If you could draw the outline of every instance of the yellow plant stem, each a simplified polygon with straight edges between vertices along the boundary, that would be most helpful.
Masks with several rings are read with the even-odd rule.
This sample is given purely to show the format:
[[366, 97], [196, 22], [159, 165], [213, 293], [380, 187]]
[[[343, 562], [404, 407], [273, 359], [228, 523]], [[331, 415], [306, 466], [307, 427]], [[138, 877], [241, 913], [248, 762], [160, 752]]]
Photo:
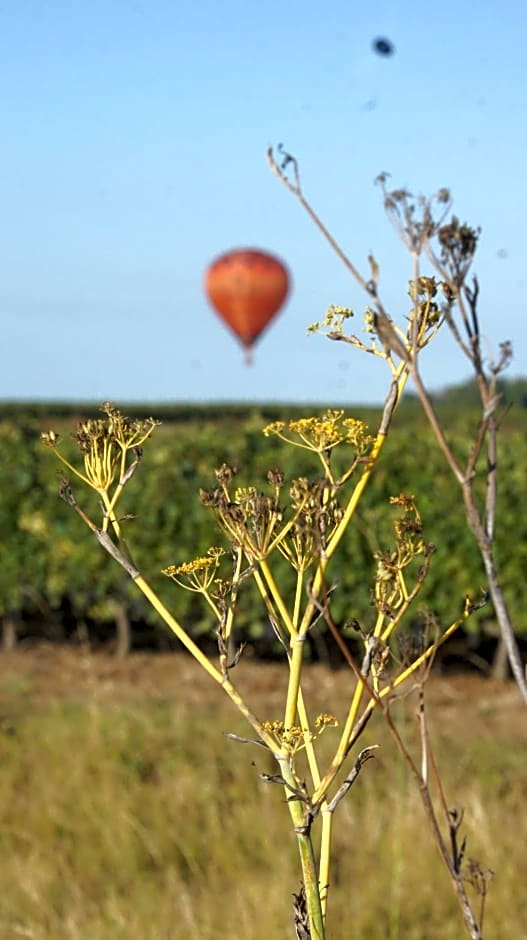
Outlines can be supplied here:
[[90, 489], [94, 489], [92, 482], [67, 459], [62, 455], [57, 446], [53, 447], [53, 451], [58, 460]]
[[[125, 484], [121, 481], [125, 479], [126, 467], [126, 459], [127, 453], [126, 449], [123, 449], [121, 455], [120, 479], [110, 500], [108, 497], [108, 493], [106, 492], [104, 501], [106, 509], [106, 516], [110, 517], [119, 538], [118, 525], [115, 518], [114, 511], [116, 505], [124, 489]], [[106, 517], [103, 521], [103, 528], [108, 525]]]
[[343, 516], [330, 539], [326, 549], [326, 557], [328, 561], [335, 552], [342, 538], [348, 527], [355, 512], [386, 440], [387, 434], [383, 432], [379, 432], [376, 437], [371, 452], [364, 469], [355, 487], [344, 512]]
[[305, 813], [305, 804], [299, 799], [291, 798], [294, 790], [299, 787], [291, 768], [290, 759], [284, 756], [277, 758], [280, 765], [281, 776], [285, 782], [285, 794], [298, 845], [309, 923], [311, 940], [325, 940], [325, 930], [315, 855], [309, 826], [306, 826]]
[[391, 683], [378, 693], [369, 687], [365, 678], [359, 677], [339, 746], [331, 765], [312, 797], [313, 803], [319, 803], [325, 797], [343, 762], [355, 737], [355, 727], [358, 710], [363, 692], [367, 691], [371, 697], [361, 717], [361, 725], [366, 715], [371, 714], [381, 701], [391, 694], [433, 656], [438, 648], [457, 630], [470, 615], [470, 610], [465, 610], [462, 616], [451, 624], [436, 642], [432, 644], [419, 656]]
[[297, 573], [295, 595], [292, 621], [296, 629], [299, 623], [301, 606], [304, 577], [304, 572], [303, 568], [298, 568]]
[[[354, 514], [377, 461], [379, 457], [388, 434], [392, 415], [384, 428], [377, 433], [369, 458], [352, 494], [342, 518], [332, 536], [326, 550], [326, 556], [328, 561], [335, 552]], [[397, 387], [397, 397], [395, 407], [397, 407], [409, 377], [407, 367], [402, 362], [395, 372], [393, 380]]]
[[314, 786], [318, 786], [320, 779], [316, 757], [311, 737], [307, 713], [300, 684], [303, 655], [304, 637], [299, 636], [296, 624], [298, 617], [297, 605], [301, 594], [301, 579], [299, 574], [295, 599], [295, 608], [292, 619], [289, 613], [266, 560], [260, 560], [259, 567], [265, 579], [265, 584], [258, 570], [253, 575], [265, 604], [269, 603], [266, 585], [284, 624], [290, 635], [290, 643], [294, 651], [287, 650], [289, 666], [289, 678], [284, 720], [284, 728], [291, 728], [295, 723], [297, 709], [304, 734], [304, 743]]
[[296, 625], [298, 621], [302, 584], [302, 572], [298, 571], [297, 585], [295, 595], [295, 603], [292, 620], [287, 610], [267, 562], [264, 560], [258, 565], [265, 576], [265, 585], [259, 572], [254, 572], [255, 580], [265, 604], [267, 596], [266, 583], [274, 602], [290, 634], [291, 642], [296, 650], [296, 657], [287, 651], [290, 670], [284, 720], [284, 725], [286, 729], [294, 725], [297, 712], [304, 735], [304, 746], [313, 785], [316, 789], [320, 783], [320, 775], [307, 712], [300, 681], [303, 656], [303, 641], [299, 641]]
[[[295, 703], [295, 714], [292, 721], [288, 723], [287, 716], [284, 720], [285, 729], [294, 724], [297, 708], [301, 725], [304, 732], [304, 743], [311, 775], [314, 787], [318, 787], [321, 780], [311, 735], [307, 712], [299, 680], [297, 688]], [[263, 572], [273, 600], [280, 613], [282, 620], [286, 617], [285, 625], [294, 641], [298, 636], [296, 625], [298, 618], [298, 606], [301, 595], [301, 573], [299, 573], [295, 598], [295, 608], [292, 620], [289, 614], [266, 561], [260, 561], [260, 567]], [[265, 605], [269, 606], [269, 596], [260, 572], [256, 570], [253, 575]], [[291, 685], [291, 671], [288, 687], [288, 699], [293, 696], [293, 692], [289, 692]], [[291, 650], [287, 650], [289, 665], [291, 670]], [[286, 703], [286, 717], [289, 711]], [[292, 710], [292, 705], [288, 708]]]
[[[311, 934], [311, 940], [325, 940], [325, 933], [316, 863], [310, 830], [306, 823], [305, 804], [300, 799], [289, 799], [299, 787], [291, 766], [291, 755], [278, 749], [274, 737], [266, 731], [227, 677], [213, 665], [192, 640], [184, 629], [168, 610], [140, 573], [134, 572], [133, 579], [136, 585], [169, 628], [207, 673], [221, 686], [237, 708], [250, 724], [278, 762], [285, 785], [286, 797], [298, 844]], [[299, 696], [302, 721], [309, 734], [307, 715], [300, 690]], [[311, 757], [312, 767], [316, 782], [320, 779], [313, 750]], [[313, 749], [310, 741], [306, 747]]]
[[[312, 773], [315, 790], [313, 800], [319, 802], [322, 798], [322, 823], [318, 885], [317, 891], [323, 925], [326, 918], [328, 897], [333, 816], [323, 798], [346, 756], [349, 737], [355, 724], [365, 685], [364, 680], [359, 680], [357, 684], [338, 752], [329, 774], [321, 783], [317, 770], [317, 778]], [[324, 556], [319, 563], [312, 587], [312, 597], [317, 600], [324, 587], [327, 564], [336, 550], [352, 519], [388, 434], [384, 431], [377, 434], [368, 462], [351, 496], [342, 519], [333, 534]], [[303, 702], [300, 682], [304, 648], [305, 634], [316, 606], [312, 600], [307, 604], [302, 623], [298, 629], [297, 607], [295, 603], [294, 631], [290, 629], [292, 652], [290, 658], [290, 672], [284, 720], [285, 729], [292, 726]], [[284, 617], [285, 607], [266, 563], [263, 573], [285, 624], [289, 618]], [[399, 397], [407, 379], [407, 373], [401, 369], [397, 377]], [[376, 635], [381, 634], [383, 618], [379, 617], [376, 626]], [[314, 758], [312, 744], [307, 754], [311, 770], [310, 749]], [[301, 713], [302, 727], [307, 728], [307, 722]], [[302, 860], [302, 850], [299, 846]]]
[[433, 655], [436, 651], [463, 623], [470, 615], [470, 611], [465, 611], [462, 616], [452, 623], [445, 631], [437, 641], [432, 644], [409, 665], [390, 685], [385, 687], [379, 694], [379, 698], [383, 699], [403, 683], [422, 665]]
[[[376, 619], [375, 626], [373, 632], [373, 637], [376, 638], [381, 635], [382, 627], [385, 619], [383, 614], [379, 612]], [[393, 621], [395, 623], [399, 623], [399, 618]]]
[[311, 732], [305, 703], [301, 686], [300, 685], [298, 695], [298, 712], [301, 726], [304, 732], [304, 744], [310, 772], [314, 788], [318, 787], [320, 783], [320, 774]]
[[114, 514], [114, 510], [124, 489], [124, 484], [118, 483], [110, 500], [108, 500], [108, 496], [105, 500], [106, 506], [106, 515], [103, 521], [103, 528], [105, 523], [108, 525], [107, 520], [108, 517], [114, 526], [118, 525]]
[[[376, 461], [381, 451], [386, 435], [378, 433], [376, 440], [366, 467], [354, 490], [342, 519], [330, 540], [324, 557], [320, 559], [311, 590], [312, 598], [306, 606], [301, 625], [296, 635], [292, 635], [292, 654], [290, 660], [290, 674], [284, 721], [285, 728], [294, 724], [296, 714], [305, 636], [316, 607], [315, 603], [324, 587], [327, 564], [344, 534], [355, 511]], [[346, 754], [344, 745], [345, 734], [350, 732], [354, 725], [362, 694], [362, 689], [358, 684], [351, 709], [353, 720], [349, 716], [341, 740], [341, 744], [331, 768], [338, 760], [331, 778], [325, 788], [326, 793]], [[321, 789], [317, 786], [317, 793]]]
[[184, 629], [168, 610], [142, 576], [138, 574], [133, 580], [139, 589], [166, 624], [207, 673], [222, 687], [240, 712], [244, 716], [273, 754], [277, 756], [276, 741], [263, 727], [256, 717], [250, 710], [238, 692], [227, 677], [223, 675], [221, 671], [214, 666], [206, 656], [193, 641]]
[[[311, 592], [313, 598], [317, 599], [324, 587], [326, 569], [329, 561], [335, 552], [350, 523], [359, 503], [370, 477], [376, 462], [378, 459], [387, 436], [385, 432], [378, 432], [370, 456], [349, 500], [341, 520], [328, 541], [324, 555], [320, 560], [314, 577]], [[312, 600], [306, 607], [301, 629], [305, 629], [310, 621], [315, 609], [316, 604]]]
[[[355, 725], [358, 713], [366, 684], [365, 678], [362, 675], [357, 678], [357, 683], [349, 710], [345, 725], [341, 735], [339, 745], [325, 779], [322, 783], [320, 790], [323, 790], [325, 781], [328, 784], [325, 788], [324, 795], [342, 764], [348, 752], [348, 746], [351, 733]], [[314, 795], [314, 799], [321, 799], [318, 793]]]
[[208, 588], [203, 586], [195, 590], [196, 592], [202, 594], [206, 602], [209, 606], [213, 613], [217, 621], [221, 624], [221, 614], [217, 606], [213, 600], [210, 596], [208, 592]]
[[233, 625], [240, 578], [243, 561], [243, 552], [239, 546], [235, 548], [236, 556], [235, 570], [233, 575], [230, 602], [227, 612], [224, 629], [225, 637], [225, 642], [228, 643], [231, 635]]
[[[327, 813], [327, 804], [325, 800], [322, 805], [322, 818], [318, 885], [324, 925], [326, 921], [327, 900], [329, 885], [330, 854], [332, 821], [332, 813]], [[320, 786], [320, 773], [310, 729], [308, 717], [301, 685], [298, 691], [298, 712], [301, 725], [304, 731], [304, 737], [306, 756], [314, 789]]]
[[[283, 623], [290, 635], [293, 636], [297, 633], [297, 629], [284, 602], [273, 575], [270, 569], [266, 559], [261, 559], [258, 564], [263, 575], [273, 601], [279, 613]], [[262, 592], [260, 587], [260, 594]]]
[[289, 679], [284, 718], [284, 727], [288, 729], [294, 726], [296, 719], [302, 669], [304, 654], [305, 632], [292, 637], [291, 643], [291, 652], [289, 660]]
[[[296, 625], [297, 614], [291, 619], [268, 565], [266, 561], [260, 561], [260, 567], [265, 575], [265, 582], [260, 571], [256, 570], [252, 573], [269, 615], [273, 614], [270, 596], [272, 593], [272, 602], [276, 605], [283, 621], [285, 617], [285, 626], [293, 639], [298, 636]], [[314, 786], [319, 786], [320, 776], [310, 730], [308, 718], [301, 687], [299, 682], [297, 688], [296, 703], [301, 724], [304, 734], [304, 742], [309, 766]], [[291, 651], [287, 649], [288, 662], [291, 670]], [[283, 721], [286, 728], [294, 724], [294, 719], [288, 724], [286, 720]], [[291, 685], [291, 671], [290, 674], [288, 692], [289, 701], [289, 689]], [[297, 581], [297, 599], [299, 594]], [[269, 589], [269, 594], [266, 586], [266, 582]]]
[[319, 871], [319, 887], [323, 917], [326, 923], [329, 888], [329, 882], [331, 858], [331, 850], [333, 819], [333, 812], [329, 810], [326, 802], [324, 801], [321, 811], [321, 817], [322, 821], [321, 830]]
[[[365, 717], [373, 712], [376, 707], [387, 697], [391, 694], [433, 656], [441, 645], [448, 640], [470, 615], [469, 611], [465, 611], [462, 617], [452, 623], [437, 641], [432, 644], [398, 676], [387, 686], [377, 693], [368, 686], [364, 681], [363, 686], [371, 697], [361, 716], [361, 726]], [[349, 740], [351, 746], [355, 737], [355, 730], [353, 728]], [[319, 790], [325, 794], [328, 788], [324, 788], [325, 780], [323, 780]], [[313, 796], [313, 801], [320, 798], [317, 791]]]
[[[319, 800], [321, 796], [326, 794], [333, 780], [341, 766], [349, 750], [349, 745], [357, 719], [364, 692], [368, 688], [365, 677], [359, 675], [345, 725], [341, 735], [339, 746], [331, 765], [314, 798]], [[378, 613], [373, 633], [374, 638], [379, 637], [385, 643], [401, 621], [420, 590], [423, 582], [419, 580], [410, 593], [406, 593], [405, 599], [399, 608], [396, 615], [386, 629], [382, 631], [384, 620], [383, 614]], [[379, 695], [379, 677], [374, 675], [373, 680], [375, 693]]]

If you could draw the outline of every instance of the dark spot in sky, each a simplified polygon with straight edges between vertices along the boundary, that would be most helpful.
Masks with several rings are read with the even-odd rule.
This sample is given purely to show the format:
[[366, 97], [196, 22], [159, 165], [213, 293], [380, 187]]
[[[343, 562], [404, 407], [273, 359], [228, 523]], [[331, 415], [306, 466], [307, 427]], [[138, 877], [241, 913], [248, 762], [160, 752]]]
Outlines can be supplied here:
[[508, 253], [507, 249], [501, 248], [497, 251], [497, 257], [501, 259], [507, 259], [508, 257]]
[[378, 55], [387, 57], [393, 55], [394, 51], [394, 46], [392, 42], [385, 37], [378, 37], [372, 42], [373, 49]]

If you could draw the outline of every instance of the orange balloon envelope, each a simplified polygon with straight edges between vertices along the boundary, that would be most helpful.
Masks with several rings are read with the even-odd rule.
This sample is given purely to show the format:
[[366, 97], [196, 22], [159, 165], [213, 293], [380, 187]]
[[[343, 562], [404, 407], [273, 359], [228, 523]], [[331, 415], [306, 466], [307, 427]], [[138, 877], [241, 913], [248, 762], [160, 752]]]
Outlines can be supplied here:
[[224, 254], [212, 262], [205, 275], [205, 289], [208, 297], [218, 314], [234, 333], [246, 351], [246, 360], [250, 362], [253, 345], [273, 319], [285, 301], [289, 288], [289, 275], [287, 269], [281, 261], [268, 253], [253, 249], [238, 249]]

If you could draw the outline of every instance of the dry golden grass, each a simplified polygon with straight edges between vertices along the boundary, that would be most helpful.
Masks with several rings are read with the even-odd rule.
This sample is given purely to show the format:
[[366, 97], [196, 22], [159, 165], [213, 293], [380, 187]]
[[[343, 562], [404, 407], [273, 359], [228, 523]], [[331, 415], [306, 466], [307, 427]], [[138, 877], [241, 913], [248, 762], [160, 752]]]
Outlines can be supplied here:
[[[38, 940], [254, 940], [292, 937], [291, 894], [299, 888], [296, 850], [280, 788], [261, 782], [257, 773], [274, 769], [262, 750], [226, 741], [222, 731], [246, 732], [233, 708], [187, 658], [134, 656], [124, 664], [79, 653], [48, 649], [16, 654], [0, 659], [0, 842], [1, 850], [0, 939], [26, 937]], [[353, 789], [339, 809], [330, 908], [330, 940], [456, 940], [464, 936], [452, 891], [430, 838], [419, 800], [380, 719], [369, 726], [363, 743], [381, 743], [378, 758], [366, 765]], [[468, 854], [496, 872], [488, 901], [485, 936], [502, 940], [523, 936], [527, 917], [524, 875], [527, 868], [527, 846], [523, 825], [527, 792], [525, 716], [513, 687], [460, 678], [433, 680], [430, 689], [432, 730], [450, 804], [464, 809]], [[280, 700], [281, 669], [242, 661], [237, 670], [261, 717], [276, 717]], [[349, 678], [315, 666], [308, 674], [317, 707], [343, 709]], [[398, 726], [415, 737], [415, 704], [410, 700], [399, 705]]]

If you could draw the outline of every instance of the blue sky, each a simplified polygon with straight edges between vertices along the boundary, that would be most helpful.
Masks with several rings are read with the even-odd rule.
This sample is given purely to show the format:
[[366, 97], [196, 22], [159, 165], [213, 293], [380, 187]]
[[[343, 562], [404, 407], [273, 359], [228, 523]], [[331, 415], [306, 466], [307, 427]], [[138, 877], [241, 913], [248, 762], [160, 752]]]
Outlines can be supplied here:
[[[390, 171], [394, 185], [429, 194], [444, 185], [453, 191], [457, 215], [484, 230], [475, 269], [480, 276], [482, 328], [491, 350], [502, 340], [513, 340], [515, 355], [510, 375], [526, 374], [525, 172], [527, 127], [527, 8], [520, 2], [332, 2], [256, 0], [62, 0], [15, 0], [0, 3], [0, 324], [3, 348], [0, 398], [137, 401], [268, 400], [375, 403], [383, 398], [388, 376], [382, 364], [348, 347], [306, 334], [307, 325], [322, 318], [330, 302], [354, 307], [360, 330], [365, 299], [297, 203], [268, 171], [265, 148], [281, 142], [299, 158], [305, 193], [360, 268], [372, 250], [381, 265], [381, 289], [393, 317], [402, 319], [407, 309], [408, 260], [382, 210], [380, 192], [372, 182], [380, 171]], [[202, 286], [204, 268], [219, 253], [238, 246], [260, 247], [282, 256], [292, 272], [294, 287], [286, 308], [259, 342], [253, 367], [245, 366], [241, 350], [208, 306]], [[441, 338], [423, 361], [425, 376], [436, 389], [467, 377], [467, 366]], [[396, 54], [383, 59], [372, 51], [372, 40], [389, 36]]]

